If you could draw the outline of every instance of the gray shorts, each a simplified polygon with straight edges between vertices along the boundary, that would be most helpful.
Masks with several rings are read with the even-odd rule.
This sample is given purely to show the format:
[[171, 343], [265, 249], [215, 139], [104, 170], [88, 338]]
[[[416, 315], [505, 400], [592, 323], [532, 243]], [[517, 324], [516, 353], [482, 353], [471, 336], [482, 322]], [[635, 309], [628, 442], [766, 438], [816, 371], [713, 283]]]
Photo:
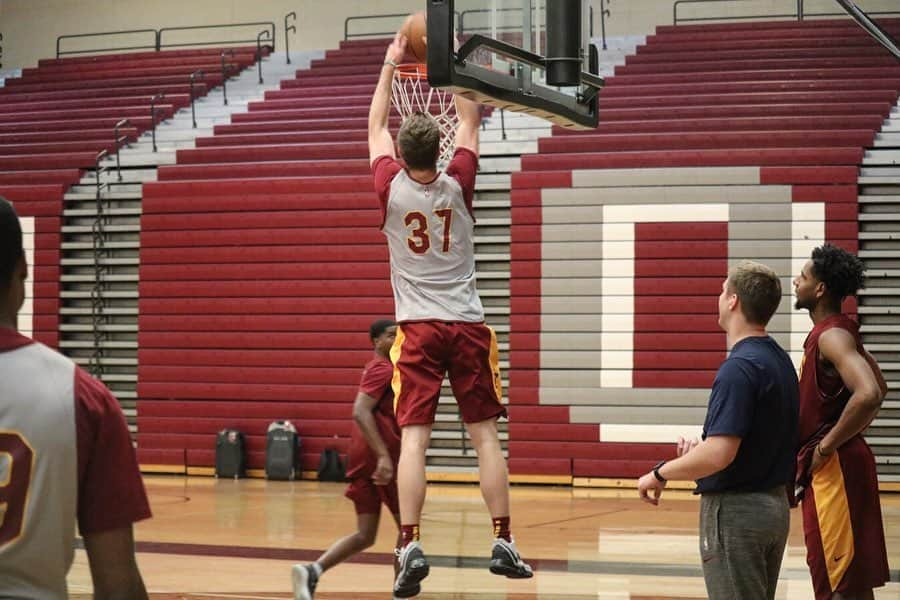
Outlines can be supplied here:
[[739, 493], [707, 493], [702, 495], [700, 514], [700, 551], [705, 582], [710, 600], [773, 600], [789, 530], [790, 519], [788, 502], [784, 486], [765, 492]]

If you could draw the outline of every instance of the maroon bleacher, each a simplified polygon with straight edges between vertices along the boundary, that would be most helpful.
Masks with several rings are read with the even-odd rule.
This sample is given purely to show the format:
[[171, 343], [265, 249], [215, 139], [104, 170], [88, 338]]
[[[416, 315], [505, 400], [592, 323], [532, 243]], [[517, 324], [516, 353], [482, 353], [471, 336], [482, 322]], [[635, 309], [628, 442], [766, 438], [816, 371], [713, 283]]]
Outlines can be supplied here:
[[[553, 137], [540, 140], [538, 154], [522, 157], [522, 172], [513, 175], [511, 362], [510, 385], [510, 468], [513, 473], [556, 473], [582, 477], [634, 477], [646, 472], [656, 461], [672, 455], [672, 449], [650, 444], [602, 443], [598, 425], [571, 424], [568, 406], [539, 406], [541, 304], [539, 283], [541, 252], [541, 189], [571, 187], [573, 169], [745, 166], [761, 168], [761, 184], [791, 185], [794, 202], [825, 202], [825, 239], [857, 250], [857, 176], [864, 152], [896, 102], [900, 83], [900, 65], [853, 21], [824, 21], [722, 24], [661, 27], [607, 79], [600, 96], [600, 125], [595, 131], [581, 132], [554, 127]], [[727, 261], [727, 225], [723, 223], [661, 224], [636, 225], [634, 371], [634, 387], [708, 387], [724, 354], [723, 336], [715, 325], [714, 302]], [[883, 20], [883, 25], [894, 35], [900, 34], [900, 20]]]
[[[316, 469], [322, 449], [332, 446], [345, 453], [350, 433], [350, 412], [361, 369], [371, 355], [366, 331], [373, 318], [393, 315], [387, 251], [378, 227], [380, 218], [372, 190], [366, 130], [372, 87], [383, 57], [384, 41], [378, 40], [379, 52], [356, 54], [360, 48], [375, 47], [371, 41], [348, 43], [286, 82], [225, 124], [215, 126], [213, 137], [197, 139], [196, 148], [178, 151], [176, 165], [160, 167], [158, 182], [144, 184], [140, 269], [138, 419], [141, 464], [207, 467], [214, 464], [213, 435], [225, 426], [241, 429], [248, 435], [249, 467], [262, 468], [266, 428], [273, 419], [293, 419], [301, 437], [303, 470]], [[400, 123], [396, 115], [389, 121], [393, 128]]]
[[[114, 126], [123, 119], [130, 119], [130, 125], [119, 131], [130, 143], [151, 126], [150, 99], [159, 92], [166, 96], [158, 105], [160, 121], [170, 118], [179, 109], [190, 104], [190, 74], [199, 69], [206, 70], [206, 78], [195, 86], [196, 97], [205, 96], [210, 88], [221, 83], [221, 48], [77, 57], [42, 60], [37, 68], [24, 68], [21, 77], [8, 79], [0, 90], [0, 194], [14, 202], [21, 217], [36, 217], [34, 332], [35, 339], [55, 347], [59, 343], [60, 249], [63, 196], [67, 188], [79, 181], [83, 170], [93, 167], [100, 151], [115, 153]], [[231, 63], [239, 70], [254, 64], [255, 48], [236, 48]]]

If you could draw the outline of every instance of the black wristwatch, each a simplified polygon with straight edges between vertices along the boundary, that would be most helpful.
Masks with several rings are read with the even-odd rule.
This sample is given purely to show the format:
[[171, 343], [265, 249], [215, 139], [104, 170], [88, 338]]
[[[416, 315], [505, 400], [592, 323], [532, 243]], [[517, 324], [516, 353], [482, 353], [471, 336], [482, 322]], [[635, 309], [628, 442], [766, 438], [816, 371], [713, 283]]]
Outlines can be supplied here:
[[667, 480], [660, 474], [659, 470], [667, 461], [663, 460], [653, 467], [652, 472], [654, 476], [660, 483], [665, 484], [667, 483]]

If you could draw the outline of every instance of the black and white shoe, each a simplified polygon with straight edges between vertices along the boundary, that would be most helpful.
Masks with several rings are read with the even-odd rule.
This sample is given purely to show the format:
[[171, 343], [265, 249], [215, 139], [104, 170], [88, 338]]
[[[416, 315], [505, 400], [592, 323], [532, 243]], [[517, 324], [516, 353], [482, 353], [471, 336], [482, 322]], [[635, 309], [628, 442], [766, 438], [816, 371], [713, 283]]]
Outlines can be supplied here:
[[302, 565], [298, 564], [293, 566], [292, 571], [292, 577], [294, 600], [313, 600], [316, 587], [318, 582], [319, 576], [313, 566], [309, 564]]
[[508, 542], [504, 539], [498, 538], [493, 541], [492, 554], [490, 564], [490, 569], [491, 573], [514, 579], [521, 579], [533, 577], [533, 571], [531, 567], [522, 560], [513, 542]]
[[430, 568], [420, 542], [411, 542], [397, 552], [399, 569], [393, 588], [393, 594], [395, 598], [410, 598], [419, 594], [421, 590], [420, 582], [428, 576]]

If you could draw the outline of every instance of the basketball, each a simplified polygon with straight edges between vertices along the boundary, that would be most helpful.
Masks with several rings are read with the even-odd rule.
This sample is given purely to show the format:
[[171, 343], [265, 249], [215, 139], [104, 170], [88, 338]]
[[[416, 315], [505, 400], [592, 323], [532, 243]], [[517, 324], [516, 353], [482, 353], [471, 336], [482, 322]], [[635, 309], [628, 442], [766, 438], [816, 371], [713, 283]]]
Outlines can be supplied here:
[[423, 63], [427, 62], [427, 45], [425, 39], [427, 33], [425, 12], [421, 11], [408, 16], [400, 30], [400, 31], [408, 40], [407, 50], [418, 62]]

